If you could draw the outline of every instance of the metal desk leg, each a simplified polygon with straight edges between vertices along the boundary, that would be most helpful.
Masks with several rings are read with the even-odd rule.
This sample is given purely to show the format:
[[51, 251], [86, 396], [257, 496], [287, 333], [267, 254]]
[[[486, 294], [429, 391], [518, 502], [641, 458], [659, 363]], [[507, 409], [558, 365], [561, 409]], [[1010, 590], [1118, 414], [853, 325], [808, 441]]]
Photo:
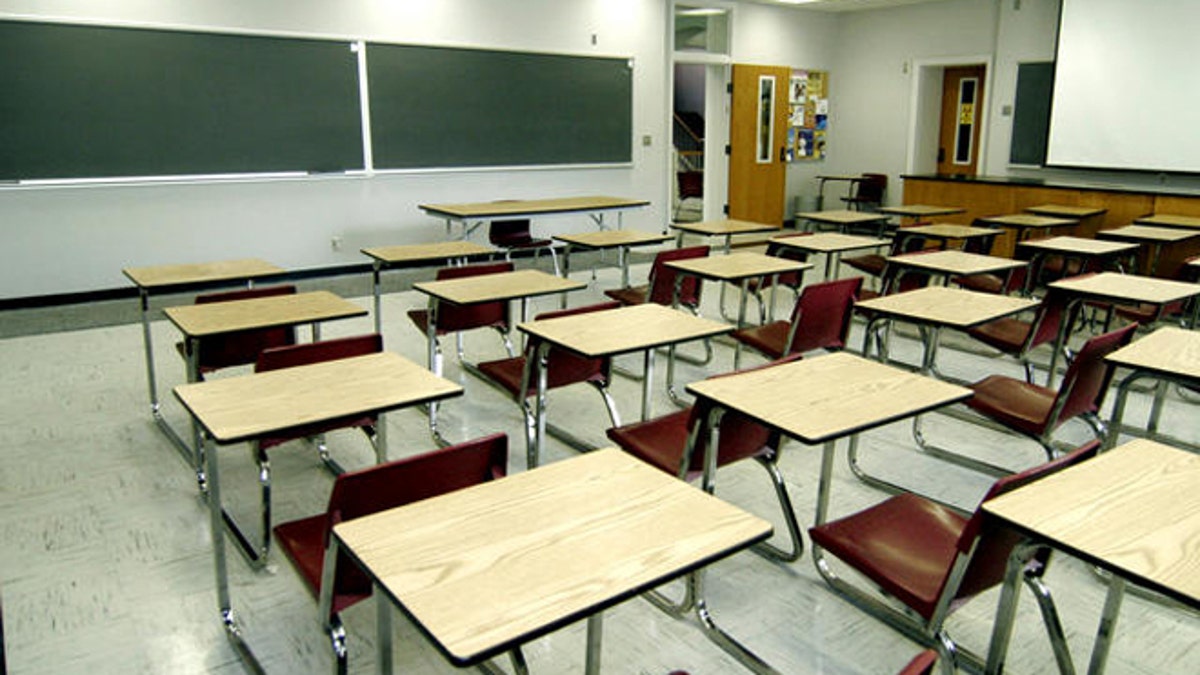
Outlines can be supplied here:
[[149, 317], [149, 291], [144, 288], [139, 288], [141, 317], [148, 390], [151, 414], [156, 425], [164, 434], [188, 464], [195, 470], [199, 470], [196, 447], [185, 442], [162, 415], [160, 403], [157, 392], [156, 371], [154, 363], [153, 341]]
[[376, 333], [382, 334], [381, 303], [381, 261], [375, 260], [373, 266], [373, 284], [374, 306], [374, 324]]
[[548, 359], [551, 346], [550, 342], [542, 342], [539, 346], [535, 357], [537, 361], [537, 384], [534, 408], [535, 431], [533, 444], [527, 449], [527, 469], [532, 469], [538, 467], [540, 460], [540, 452], [546, 429], [546, 394], [548, 386]]
[[[655, 348], [648, 348], [644, 354], [644, 360], [642, 390], [641, 421], [645, 421], [650, 420], [654, 362], [655, 358]], [[670, 354], [668, 366], [669, 375], [673, 375], [674, 353], [674, 344], [670, 348]]]
[[587, 647], [585, 665], [585, 675], [600, 675], [602, 631], [603, 625], [603, 612], [596, 612], [587, 618]]
[[1102, 675], [1105, 671], [1107, 659], [1120, 610], [1124, 597], [1126, 583], [1124, 579], [1117, 575], [1113, 575], [1108, 579], [1109, 587], [1101, 620], [1099, 625], [1088, 668], [1089, 675]]
[[[567, 243], [564, 249], [562, 273], [562, 278], [566, 279], [570, 279], [570, 263], [573, 246], [569, 243]], [[567, 293], [565, 292], [560, 295], [560, 309], [566, 309], [568, 304]]]
[[[689, 590], [688, 595], [693, 598], [696, 615], [706, 636], [723, 650], [753, 672], [760, 675], [773, 675], [779, 672], [718, 626], [707, 606], [704, 594], [704, 581], [705, 569], [702, 568], [688, 576]], [[712, 495], [715, 487], [714, 482], [720, 431], [719, 426], [724, 410], [715, 405], [708, 416], [706, 425], [710, 435], [705, 451], [702, 489]]]
[[392, 675], [393, 671], [392, 654], [392, 610], [391, 603], [381, 586], [376, 582], [374, 590], [377, 614], [377, 650], [378, 672], [382, 675]]
[[[427, 361], [429, 370], [438, 376], [442, 377], [442, 355], [438, 344], [436, 326], [439, 301], [431, 296], [428, 305], [428, 312], [426, 332], [427, 342]], [[428, 415], [428, 421], [430, 432], [436, 444], [442, 447], [449, 445], [439, 432], [437, 419], [439, 406], [438, 402], [430, 402], [427, 407]]]
[[1014, 622], [1015, 614], [1019, 598], [1017, 583], [1024, 565], [1026, 545], [1017, 545], [1012, 551], [1008, 561], [997, 607], [997, 611], [989, 646], [985, 671], [989, 675], [997, 675], [1003, 671]]
[[212, 543], [218, 605], [222, 621], [227, 637], [246, 666], [252, 673], [265, 673], [242, 636], [231, 602], [229, 586], [220, 490], [218, 454], [215, 446], [207, 438], [205, 443], [209, 446], [206, 453], [206, 472], [212, 478], [208, 496], [210, 519], [210, 532]]

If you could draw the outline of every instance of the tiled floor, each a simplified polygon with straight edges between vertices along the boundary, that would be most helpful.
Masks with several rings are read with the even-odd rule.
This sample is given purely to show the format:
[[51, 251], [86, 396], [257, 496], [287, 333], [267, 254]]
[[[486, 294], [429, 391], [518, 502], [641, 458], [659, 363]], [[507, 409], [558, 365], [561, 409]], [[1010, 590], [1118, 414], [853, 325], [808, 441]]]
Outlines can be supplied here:
[[[188, 469], [150, 421], [139, 325], [125, 325], [0, 340], [4, 395], [0, 410], [0, 576], [7, 658], [10, 673], [236, 673], [243, 669], [221, 630], [215, 598], [207, 512]], [[808, 555], [788, 566], [743, 553], [712, 567], [708, 591], [714, 613], [724, 627], [784, 673], [891, 673], [921, 648], [834, 595], [819, 579]], [[328, 672], [333, 661], [317, 622], [315, 603], [278, 552], [265, 572], [253, 572], [231, 553], [232, 595], [248, 641], [270, 673]], [[701, 635], [694, 623], [671, 618], [635, 599], [605, 614], [604, 672], [660, 675], [679, 668], [698, 674], [746, 672]], [[1129, 596], [1123, 609], [1108, 673], [1188, 674], [1200, 671], [1200, 621], [1194, 613]], [[863, 436], [864, 464], [908, 484], [970, 508], [981, 495], [989, 479], [915, 454], [906, 424], [895, 424]], [[511, 471], [524, 470], [521, 420], [517, 408], [495, 389], [467, 375], [448, 357], [447, 376], [463, 381], [467, 394], [442, 406], [442, 432], [456, 440], [504, 429], [512, 438]], [[1077, 661], [1089, 653], [1105, 589], [1089, 568], [1060, 554], [1048, 574]], [[310, 450], [299, 443], [272, 453], [276, 522], [321, 511], [331, 481]], [[925, 426], [929, 438], [1019, 467], [1037, 462], [1042, 453], [1035, 443], [985, 430], [942, 415], [932, 415]], [[1056, 668], [1034, 604], [1024, 598], [1009, 661], [1009, 673], [1052, 673]], [[582, 672], [585, 628], [580, 623], [536, 641], [524, 650], [534, 673]], [[595, 393], [584, 387], [552, 393], [549, 414], [599, 445], [608, 419]], [[749, 464], [721, 470], [717, 494], [778, 523], [774, 497], [761, 470]], [[786, 445], [782, 463], [801, 523], [812, 522], [819, 452], [793, 442]], [[424, 301], [411, 291], [386, 295], [384, 309], [386, 347], [423, 362], [423, 339], [403, 314]], [[258, 493], [248, 451], [236, 447], [222, 450], [224, 497], [238, 513], [251, 513]], [[432, 673], [453, 671], [405, 619], [398, 617], [395, 643], [397, 672]], [[186, 428], [183, 412], [167, 392], [183, 379], [172, 326], [159, 320], [154, 327], [165, 414], [178, 428]], [[964, 606], [949, 622], [951, 634], [978, 651], [985, 650], [997, 593], [992, 590]], [[374, 606], [370, 601], [346, 611], [352, 673], [374, 672]], [[972, 381], [994, 371], [1020, 376], [1013, 361], [944, 348], [938, 356], [945, 373]], [[392, 457], [431, 449], [424, 418], [414, 410], [388, 415]], [[857, 481], [838, 458], [831, 510], [836, 517], [885, 497]], [[1163, 427], [1192, 440], [1200, 439], [1195, 406], [1172, 396]], [[330, 438], [334, 452], [348, 466], [365, 466], [372, 456], [363, 438], [347, 432]], [[632, 421], [638, 410], [640, 384], [619, 377], [612, 388], [622, 414]], [[682, 365], [680, 381], [732, 368], [731, 347], [720, 343], [708, 370]], [[585, 303], [616, 283], [616, 270], [602, 268], [589, 289], [571, 297], [572, 306]], [[494, 335], [468, 335], [467, 352], [481, 359], [503, 354]], [[368, 332], [370, 317], [327, 325], [326, 337]], [[917, 343], [900, 332], [893, 347], [894, 355], [914, 362]], [[1070, 423], [1060, 436], [1075, 443], [1090, 436], [1084, 424]], [[574, 452], [550, 439], [545, 462], [568, 457]], [[653, 407], [660, 413], [673, 409], [660, 388]], [[716, 317], [715, 292], [706, 292], [706, 316]], [[557, 298], [536, 303], [536, 309], [557, 308]], [[646, 265], [637, 265], [633, 278], [644, 278]], [[1136, 410], [1145, 411], [1145, 396], [1137, 396]]]

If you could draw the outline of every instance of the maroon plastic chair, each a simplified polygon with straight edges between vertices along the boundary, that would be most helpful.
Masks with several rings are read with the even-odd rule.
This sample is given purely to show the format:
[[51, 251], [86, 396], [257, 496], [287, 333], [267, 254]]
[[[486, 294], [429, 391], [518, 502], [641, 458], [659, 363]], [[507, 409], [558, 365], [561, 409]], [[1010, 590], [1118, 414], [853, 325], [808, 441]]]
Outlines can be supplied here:
[[[917, 495], [905, 492], [864, 510], [808, 529], [814, 545], [813, 558], [819, 572], [835, 591], [854, 604], [906, 634], [937, 650], [944, 673], [954, 673], [962, 660], [982, 669], [981, 658], [955, 644], [945, 630], [946, 617], [970, 598], [1003, 582], [1009, 556], [1022, 538], [1014, 532], [994, 526], [979, 508], [968, 516]], [[1035, 592], [1059, 665], [1070, 658], [1049, 591], [1040, 580], [1050, 556], [1047, 548], [1029, 549], [1023, 579]], [[1055, 460], [996, 481], [984, 497], [983, 502], [1088, 459], [1096, 454], [1101, 442], [1095, 440]], [[906, 608], [905, 612], [881, 601], [878, 595], [838, 577], [824, 551], [870, 580], [874, 586]]]
[[847, 207], [853, 210], [876, 210], [881, 207], [887, 187], [888, 178], [886, 174], [874, 173], [862, 173], [862, 179], [855, 182], [852, 196], [842, 197], [842, 201], [847, 202]]
[[965, 402], [970, 408], [1009, 429], [1036, 440], [1052, 459], [1055, 454], [1051, 438], [1054, 431], [1067, 421], [1078, 417], [1088, 423], [1098, 438], [1104, 439], [1106, 429], [1098, 414], [1110, 384], [1114, 368], [1104, 359], [1108, 354], [1129, 343], [1138, 324], [1131, 324], [1105, 334], [1093, 337], [1086, 342], [1072, 361], [1057, 391], [1021, 380], [1001, 375], [992, 375], [969, 386], [975, 394]]
[[[442, 353], [439, 336], [480, 328], [492, 328], [499, 333], [509, 357], [515, 356], [508, 336], [511, 324], [509, 302], [498, 301], [460, 306], [451, 303], [437, 302], [436, 334], [434, 340], [435, 357], [433, 371], [440, 375], [442, 371]], [[436, 273], [436, 280], [446, 280], [481, 275], [511, 272], [514, 268], [512, 262], [499, 262], [441, 268]], [[409, 318], [423, 335], [428, 335], [429, 309], [413, 309], [408, 311]], [[460, 363], [465, 363], [461, 337], [458, 338], [456, 350]]]
[[673, 213], [673, 219], [677, 220], [685, 200], [694, 198], [703, 199], [703, 182], [704, 174], [700, 171], [681, 171], [677, 173], [678, 200]]
[[[605, 291], [606, 296], [625, 305], [636, 305], [651, 302], [668, 306], [672, 306], [675, 296], [676, 272], [664, 263], [675, 261], [709, 256], [709, 247], [704, 245], [660, 251], [655, 257], [649, 275], [649, 284]], [[700, 302], [701, 282], [696, 277], [688, 275], [683, 278], [680, 286], [679, 301], [681, 305], [690, 308], [693, 312], [698, 311]]]
[[933, 669], [936, 664], [938, 655], [936, 649], [928, 649], [918, 654], [912, 659], [899, 671], [897, 675], [930, 675], [933, 671]]
[[966, 330], [969, 336], [1005, 353], [1014, 356], [1024, 367], [1026, 382], [1033, 383], [1033, 367], [1028, 357], [1031, 350], [1044, 344], [1053, 343], [1057, 338], [1068, 303], [1068, 299], [1062, 292], [1050, 289], [1039, 305], [1032, 319], [1028, 321], [1013, 317], [1006, 317]]
[[881, 278], [883, 275], [887, 257], [913, 252], [922, 249], [925, 245], [926, 239], [919, 235], [906, 234], [905, 229], [928, 223], [915, 223], [899, 227], [893, 235], [892, 241], [887, 254], [871, 253], [842, 257], [840, 262], [873, 277]]
[[335, 481], [326, 512], [278, 525], [274, 530], [277, 541], [310, 592], [327, 606], [319, 608], [321, 622], [329, 633], [336, 660], [337, 672], [345, 673], [347, 665], [346, 635], [340, 617], [341, 611], [372, 595], [372, 586], [368, 577], [344, 552], [339, 552], [332, 575], [324, 569], [333, 526], [339, 523], [440, 495], [502, 477], [507, 473], [507, 437], [503, 434], [494, 434], [482, 438], [411, 457], [340, 475]]
[[[1115, 311], [1117, 315], [1127, 321], [1134, 321], [1143, 326], [1150, 326], [1169, 317], [1178, 317], [1181, 326], [1185, 323], [1185, 310], [1188, 306], [1188, 302], [1196, 302], [1193, 300], [1179, 301], [1161, 305], [1142, 303], [1135, 305], [1121, 305], [1116, 307]], [[1177, 274], [1180, 280], [1195, 282], [1194, 273], [1190, 271], [1188, 264], [1200, 259], [1200, 255], [1186, 259]]]
[[750, 347], [772, 359], [779, 359], [785, 355], [808, 352], [818, 349], [839, 350], [846, 347], [855, 301], [861, 289], [863, 277], [853, 277], [831, 281], [811, 284], [804, 288], [795, 305], [790, 320], [773, 322], [736, 331], [731, 336], [740, 343]]
[[[525, 419], [526, 435], [527, 466], [536, 466], [536, 459], [533, 455], [535, 448], [537, 409], [546, 407], [543, 401], [528, 402], [537, 394], [537, 354], [542, 342], [535, 336], [529, 335], [523, 355], [511, 358], [479, 363], [477, 367], [487, 380], [511, 396], [521, 409]], [[564, 349], [550, 348], [547, 359], [547, 390], [585, 382], [596, 389], [601, 396], [613, 426], [620, 426], [619, 416], [614, 402], [608, 391], [612, 372], [611, 358], [587, 358]], [[536, 316], [537, 321], [620, 308], [620, 303], [614, 301], [564, 310], [545, 312]]]
[[[343, 473], [343, 468], [329, 456], [324, 436], [327, 432], [344, 428], [357, 428], [363, 431], [376, 454], [376, 461], [381, 461], [376, 435], [377, 417], [363, 416], [336, 420], [297, 428], [286, 434], [261, 438], [251, 446], [259, 467], [258, 478], [260, 489], [260, 513], [261, 533], [257, 543], [253, 543], [230, 513], [224, 512], [223, 516], [253, 567], [264, 564], [269, 553], [272, 514], [271, 503], [271, 475], [268, 450], [296, 439], [313, 438], [321, 460], [335, 475]], [[254, 366], [257, 373], [382, 352], [382, 337], [378, 334], [366, 335], [279, 347], [266, 350], [259, 355]]]
[[[661, 470], [685, 480], [694, 480], [702, 475], [705, 449], [709, 439], [701, 433], [710, 411], [707, 403], [700, 403], [687, 409], [650, 420], [608, 429], [607, 437], [624, 450]], [[784, 550], [765, 541], [753, 549], [765, 557], [788, 562], [797, 560], [803, 552], [803, 541], [783, 476], [777, 466], [780, 442], [779, 434], [734, 411], [727, 411], [721, 421], [716, 463], [718, 468], [746, 459], [755, 459], [769, 474], [781, 507], [791, 542], [791, 550]], [[799, 360], [801, 355], [792, 356], [751, 370]]]
[[[251, 330], [200, 338], [197, 342], [197, 361], [201, 378], [206, 374], [223, 368], [253, 364], [261, 351], [270, 348], [295, 344], [296, 340], [294, 327], [281, 327]], [[277, 286], [219, 292], [199, 295], [194, 300], [196, 305], [294, 294], [298, 291], [294, 285]], [[176, 345], [180, 353], [186, 360], [188, 343], [182, 342]]]
[[558, 260], [553, 247], [553, 240], [541, 238], [534, 238], [531, 233], [531, 221], [528, 219], [492, 220], [489, 225], [489, 243], [505, 251], [506, 260], [511, 261], [511, 253], [516, 250], [533, 250], [535, 261], [538, 254], [541, 250], [546, 250], [550, 254], [556, 275], [561, 275]]

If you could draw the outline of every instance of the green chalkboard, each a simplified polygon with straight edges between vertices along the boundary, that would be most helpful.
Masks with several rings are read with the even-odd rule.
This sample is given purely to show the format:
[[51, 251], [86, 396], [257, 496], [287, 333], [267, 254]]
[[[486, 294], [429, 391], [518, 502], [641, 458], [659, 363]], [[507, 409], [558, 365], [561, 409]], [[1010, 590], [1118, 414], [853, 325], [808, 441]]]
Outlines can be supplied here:
[[632, 67], [627, 59], [370, 43], [367, 52], [372, 144], [375, 168], [383, 169], [631, 162], [632, 146]]
[[0, 21], [0, 180], [345, 170], [364, 168], [357, 58], [348, 42], [240, 35], [9, 21]]
[[1042, 165], [1045, 161], [1054, 71], [1054, 62], [1033, 62], [1018, 64], [1017, 86], [1014, 106], [1012, 135], [1010, 149], [1010, 162], [1016, 164]]

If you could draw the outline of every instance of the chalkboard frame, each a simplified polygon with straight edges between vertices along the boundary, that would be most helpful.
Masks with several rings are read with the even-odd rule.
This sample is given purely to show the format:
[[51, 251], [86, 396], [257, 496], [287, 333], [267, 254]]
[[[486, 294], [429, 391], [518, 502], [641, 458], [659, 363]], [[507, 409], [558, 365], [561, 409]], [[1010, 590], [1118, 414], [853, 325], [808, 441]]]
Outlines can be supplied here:
[[365, 168], [357, 54], [351, 41], [238, 33], [30, 21], [0, 20], [0, 64], [0, 91], [6, 91], [0, 109], [0, 180], [120, 178], [294, 172], [338, 172]]
[[579, 164], [627, 164], [632, 162], [633, 68], [630, 58], [370, 42], [366, 50], [373, 161], [375, 170], [461, 168]]
[[[0, 68], [0, 121], [0, 184], [146, 181], [186, 179], [251, 178], [291, 175], [583, 165], [621, 166], [633, 164], [633, 60], [629, 57], [488, 49], [366, 41], [354, 38], [30, 20], [0, 17], [0, 59], [20, 67]], [[241, 86], [229, 95], [206, 74], [181, 77], [174, 61], [183, 52], [211, 57]], [[401, 53], [420, 57], [398, 86], [379, 58], [373, 66], [368, 54]], [[423, 93], [430, 95], [402, 97], [400, 108], [386, 97], [389, 92]], [[482, 103], [477, 96], [489, 81], [494, 94]], [[462, 59], [480, 67], [477, 73], [462, 72]], [[407, 113], [419, 113], [415, 123], [398, 123]], [[235, 104], [233, 124], [225, 117], [228, 103]], [[457, 94], [447, 97], [446, 83], [455, 83]], [[299, 97], [283, 95], [289, 89], [307, 94]], [[270, 87], [285, 82], [278, 97]]]

